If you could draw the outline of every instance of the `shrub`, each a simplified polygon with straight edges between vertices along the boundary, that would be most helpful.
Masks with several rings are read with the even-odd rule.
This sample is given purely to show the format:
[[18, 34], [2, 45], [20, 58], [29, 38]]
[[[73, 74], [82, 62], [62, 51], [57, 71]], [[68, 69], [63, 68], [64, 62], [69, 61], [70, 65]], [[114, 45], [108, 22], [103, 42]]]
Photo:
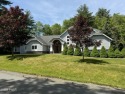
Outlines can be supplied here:
[[63, 55], [67, 55], [68, 48], [66, 43], [65, 42], [63, 52], [62, 53]]
[[96, 45], [91, 52], [90, 56], [93, 57], [99, 57], [99, 53], [96, 47]]
[[118, 48], [113, 52], [115, 53], [115, 57], [118, 58], [122, 58], [123, 57], [121, 53]]
[[74, 52], [74, 55], [77, 56], [81, 56], [82, 55], [80, 47], [76, 46], [76, 48]]
[[125, 58], [125, 49], [124, 47], [121, 51], [122, 56]]
[[103, 45], [100, 51], [100, 57], [105, 58], [109, 57], [108, 56], [106, 50], [104, 46]]
[[84, 52], [84, 56], [89, 57], [90, 56], [90, 52], [88, 48], [86, 47], [85, 46]]
[[110, 58], [114, 58], [115, 57], [114, 50], [112, 46], [110, 46], [110, 48], [108, 50], [108, 57]]
[[73, 55], [74, 53], [74, 49], [72, 45], [71, 44], [68, 48], [67, 55]]

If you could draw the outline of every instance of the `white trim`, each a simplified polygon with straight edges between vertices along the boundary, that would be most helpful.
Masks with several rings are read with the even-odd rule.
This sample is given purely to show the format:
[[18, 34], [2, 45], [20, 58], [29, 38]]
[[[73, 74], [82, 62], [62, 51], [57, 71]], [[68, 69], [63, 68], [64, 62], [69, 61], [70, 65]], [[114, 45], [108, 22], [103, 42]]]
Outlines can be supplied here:
[[42, 44], [42, 45], [46, 45], [44, 44], [36, 38], [35, 39], [31, 39], [25, 44], [27, 44], [32, 41], [35, 40]]

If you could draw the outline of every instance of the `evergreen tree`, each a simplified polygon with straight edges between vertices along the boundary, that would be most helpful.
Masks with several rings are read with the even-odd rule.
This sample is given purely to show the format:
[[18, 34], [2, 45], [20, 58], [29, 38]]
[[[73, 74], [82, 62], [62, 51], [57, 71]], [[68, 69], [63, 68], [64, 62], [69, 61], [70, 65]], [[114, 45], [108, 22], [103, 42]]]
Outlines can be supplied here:
[[100, 51], [100, 57], [104, 58], [108, 57], [106, 50], [104, 46], [103, 45]]
[[84, 56], [89, 57], [90, 56], [90, 52], [88, 48], [89, 47], [85, 47], [84, 52]]
[[7, 0], [0, 0], [0, 11], [1, 11], [3, 6], [4, 7], [7, 5], [13, 4], [9, 1]]
[[124, 47], [121, 51], [122, 56], [125, 58], [125, 49]]
[[114, 50], [112, 46], [110, 46], [110, 48], [108, 50], [108, 57], [110, 58], [114, 58], [115, 57]]
[[118, 48], [113, 52], [115, 53], [115, 57], [118, 58], [122, 58], [123, 57], [121, 53]]
[[74, 55], [77, 56], [81, 56], [82, 55], [81, 50], [79, 46], [76, 46], [76, 48], [74, 52]]
[[78, 15], [82, 15], [83, 18], [87, 19], [87, 23], [91, 26], [92, 26], [94, 21], [94, 17], [92, 16], [92, 12], [90, 12], [88, 7], [85, 3], [84, 5], [82, 5], [78, 8], [77, 13], [78, 11]]
[[92, 57], [99, 57], [99, 53], [95, 45], [90, 55]]
[[74, 49], [72, 45], [71, 44], [68, 48], [67, 55], [73, 55], [74, 53]]
[[68, 48], [66, 43], [65, 42], [63, 52], [62, 53], [63, 55], [67, 55]]

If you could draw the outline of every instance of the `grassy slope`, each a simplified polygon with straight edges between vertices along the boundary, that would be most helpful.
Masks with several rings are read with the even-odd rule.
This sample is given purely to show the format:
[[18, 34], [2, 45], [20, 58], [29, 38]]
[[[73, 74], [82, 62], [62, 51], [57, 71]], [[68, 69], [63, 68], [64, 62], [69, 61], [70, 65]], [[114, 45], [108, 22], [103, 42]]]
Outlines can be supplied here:
[[45, 76], [56, 77], [71, 80], [82, 82], [87, 82], [100, 84], [109, 85], [115, 87], [125, 88], [125, 58], [119, 59], [113, 59], [89, 58], [85, 58], [85, 62], [81, 62], [80, 59], [83, 57], [71, 56], [67, 56], [55, 54], [50, 54], [46, 55], [16, 55], [15, 59], [10, 56], [0, 56], [0, 69], [2, 70], [6, 70], [20, 72], [26, 73], [40, 75]]

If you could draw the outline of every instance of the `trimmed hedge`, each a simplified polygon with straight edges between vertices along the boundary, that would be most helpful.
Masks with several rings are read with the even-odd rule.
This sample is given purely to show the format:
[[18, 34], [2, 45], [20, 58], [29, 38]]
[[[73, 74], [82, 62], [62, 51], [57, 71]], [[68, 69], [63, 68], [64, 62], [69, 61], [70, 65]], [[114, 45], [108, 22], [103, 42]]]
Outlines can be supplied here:
[[121, 51], [122, 56], [125, 58], [125, 49], [124, 47]]
[[108, 56], [106, 50], [104, 46], [103, 45], [100, 51], [100, 57], [105, 58], [109, 57]]
[[112, 46], [110, 46], [110, 48], [108, 50], [108, 57], [111, 58], [115, 58], [115, 55], [114, 50]]
[[62, 53], [63, 55], [67, 55], [68, 48], [66, 43], [65, 42], [63, 52]]
[[115, 57], [118, 58], [122, 58], [123, 57], [121, 53], [118, 48], [113, 52], [115, 53]]
[[88, 48], [89, 47], [85, 47], [84, 52], [84, 56], [89, 57], [90, 57], [90, 52]]
[[95, 45], [93, 49], [91, 52], [90, 56], [93, 57], [99, 57], [100, 56], [98, 51]]
[[74, 49], [72, 45], [71, 44], [68, 48], [67, 55], [73, 55], [74, 53]]
[[81, 56], [82, 55], [80, 47], [76, 46], [74, 53], [74, 56]]

